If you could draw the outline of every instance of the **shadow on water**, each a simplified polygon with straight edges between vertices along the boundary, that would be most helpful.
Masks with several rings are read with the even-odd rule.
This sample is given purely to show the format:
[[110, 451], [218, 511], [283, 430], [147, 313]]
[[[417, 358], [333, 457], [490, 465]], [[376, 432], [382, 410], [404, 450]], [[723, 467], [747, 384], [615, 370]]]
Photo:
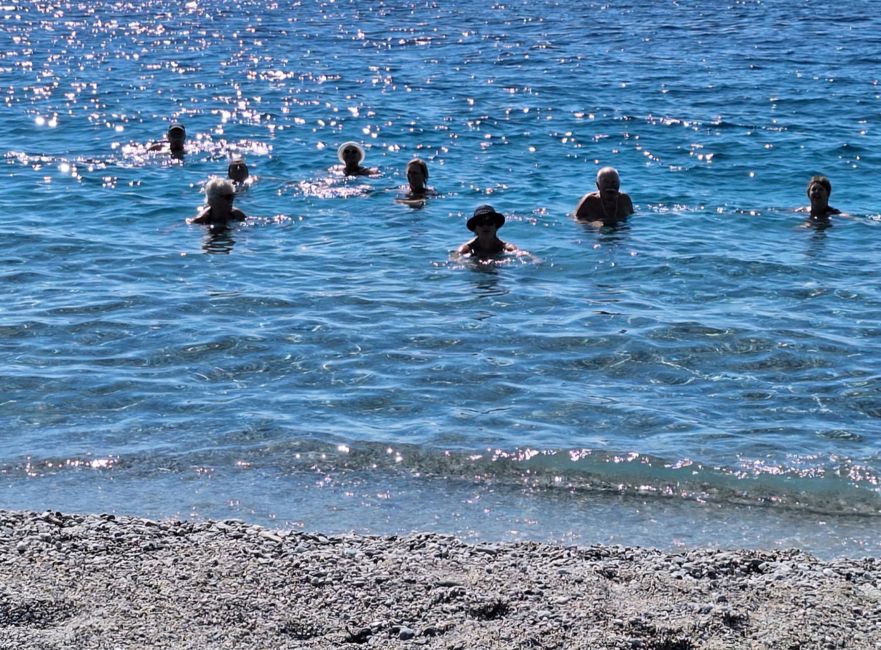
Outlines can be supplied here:
[[598, 229], [597, 232], [601, 243], [612, 244], [624, 242], [630, 231], [630, 225], [628, 221], [621, 221], [613, 225], [605, 225]]
[[208, 229], [202, 244], [202, 248], [205, 253], [212, 254], [230, 254], [234, 246], [235, 242], [231, 229], [225, 226], [212, 226]]
[[506, 295], [510, 292], [509, 288], [502, 286], [500, 282], [501, 278], [498, 265], [490, 263], [483, 263], [475, 262], [469, 266], [472, 273], [469, 275], [473, 282], [475, 295], [482, 297], [494, 297]]
[[591, 223], [580, 220], [575, 220], [576, 225], [586, 234], [595, 235], [601, 243], [608, 244], [616, 244], [622, 242], [628, 235], [630, 231], [630, 225], [629, 220], [620, 221], [612, 225], [595, 226]]
[[807, 219], [804, 223], [804, 227], [812, 230], [811, 235], [808, 241], [808, 247], [805, 254], [811, 259], [815, 259], [819, 257], [825, 247], [827, 239], [827, 230], [833, 225], [830, 219], [822, 219], [818, 220], [812, 219]]

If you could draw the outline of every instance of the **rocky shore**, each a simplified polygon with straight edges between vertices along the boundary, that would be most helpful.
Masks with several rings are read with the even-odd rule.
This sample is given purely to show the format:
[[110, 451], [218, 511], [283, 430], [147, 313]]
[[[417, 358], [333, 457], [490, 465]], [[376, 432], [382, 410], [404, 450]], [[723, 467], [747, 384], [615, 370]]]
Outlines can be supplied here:
[[881, 561], [874, 559], [821, 561], [798, 551], [745, 551], [693, 550], [674, 553], [618, 546], [577, 548], [531, 543], [472, 545], [434, 534], [400, 537], [336, 536], [266, 529], [237, 521], [161, 522], [125, 517], [0, 511], [0, 648], [199, 648], [430, 648], [447, 649], [531, 648], [640, 649], [669, 650], [755, 648], [881, 648]]

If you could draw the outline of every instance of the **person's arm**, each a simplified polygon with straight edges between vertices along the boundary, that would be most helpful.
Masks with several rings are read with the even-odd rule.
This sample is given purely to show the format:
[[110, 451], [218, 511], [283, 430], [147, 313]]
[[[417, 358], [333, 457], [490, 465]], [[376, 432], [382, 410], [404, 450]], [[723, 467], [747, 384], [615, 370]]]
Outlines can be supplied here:
[[206, 224], [210, 223], [210, 208], [206, 206], [207, 207], [203, 207], [198, 215], [187, 220], [187, 223], [194, 224]]

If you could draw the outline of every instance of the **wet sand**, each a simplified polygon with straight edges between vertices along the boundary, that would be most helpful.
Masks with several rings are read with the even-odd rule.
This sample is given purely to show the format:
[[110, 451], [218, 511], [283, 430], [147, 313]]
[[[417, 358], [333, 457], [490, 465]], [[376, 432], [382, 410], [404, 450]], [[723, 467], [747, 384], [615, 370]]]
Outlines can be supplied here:
[[881, 648], [881, 561], [874, 559], [820, 561], [798, 550], [752, 551], [691, 550], [678, 553], [616, 546], [566, 547], [534, 543], [472, 545], [439, 535], [379, 537], [274, 531], [236, 521], [160, 522], [124, 517], [0, 511], [0, 648], [322, 648], [348, 647], [473, 649], [496, 648], [561, 648], [677, 650], [751, 648]]

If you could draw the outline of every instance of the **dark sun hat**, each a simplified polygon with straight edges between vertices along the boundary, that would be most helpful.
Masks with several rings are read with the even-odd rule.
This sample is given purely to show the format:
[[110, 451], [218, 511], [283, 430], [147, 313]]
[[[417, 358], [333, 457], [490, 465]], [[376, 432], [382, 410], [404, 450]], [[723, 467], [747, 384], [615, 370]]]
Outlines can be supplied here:
[[505, 217], [503, 214], [496, 212], [492, 206], [484, 204], [475, 209], [472, 217], [468, 219], [466, 226], [470, 231], [475, 232], [476, 222], [490, 216], [494, 219], [496, 228], [500, 228], [505, 222]]

